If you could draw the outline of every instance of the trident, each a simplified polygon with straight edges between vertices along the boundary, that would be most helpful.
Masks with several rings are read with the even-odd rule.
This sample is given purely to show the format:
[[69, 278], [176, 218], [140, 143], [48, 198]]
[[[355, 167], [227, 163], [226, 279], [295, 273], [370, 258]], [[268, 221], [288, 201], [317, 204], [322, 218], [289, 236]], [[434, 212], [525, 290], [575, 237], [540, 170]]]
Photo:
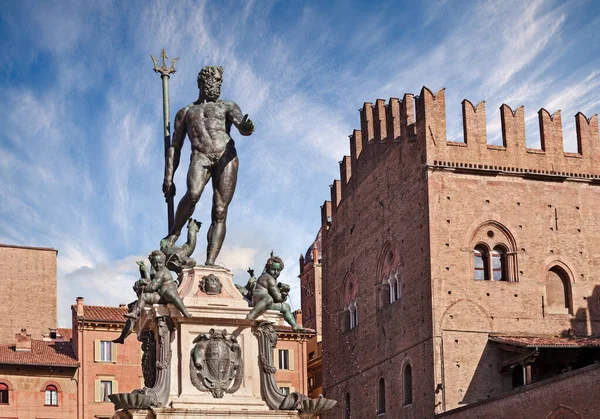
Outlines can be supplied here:
[[[161, 74], [162, 83], [163, 105], [164, 138], [165, 160], [166, 160], [169, 149], [171, 145], [170, 126], [169, 93], [168, 89], [170, 74], [176, 73], [175, 66], [175, 62], [180, 58], [176, 58], [171, 61], [171, 68], [167, 67], [166, 62], [167, 56], [163, 47], [161, 54], [162, 61], [162, 65], [160, 68], [158, 65], [157, 59], [150, 54], [154, 64], [154, 71]], [[166, 197], [168, 217], [168, 234], [170, 234], [174, 220], [174, 206], [173, 195]]]

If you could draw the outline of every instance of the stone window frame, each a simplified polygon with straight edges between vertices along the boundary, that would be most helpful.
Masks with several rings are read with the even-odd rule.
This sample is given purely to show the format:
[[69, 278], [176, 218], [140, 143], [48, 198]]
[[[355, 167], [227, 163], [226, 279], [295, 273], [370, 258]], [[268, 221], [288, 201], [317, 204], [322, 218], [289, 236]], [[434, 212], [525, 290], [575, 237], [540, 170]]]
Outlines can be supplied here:
[[401, 271], [404, 265], [401, 253], [398, 246], [394, 240], [389, 240], [384, 243], [380, 252], [378, 260], [375, 285], [377, 310], [382, 310], [395, 302], [400, 300], [402, 296], [402, 280]]
[[339, 324], [340, 332], [343, 333], [356, 329], [359, 324], [358, 307], [358, 282], [353, 273], [352, 272], [348, 272], [343, 280], [340, 292], [341, 296], [341, 303], [342, 305], [341, 310], [338, 314], [339, 318]]
[[[499, 222], [494, 220], [489, 220], [480, 224], [474, 231], [469, 240], [470, 258], [470, 271], [471, 279], [476, 281], [499, 282], [519, 282], [518, 271], [518, 254], [516, 241], [509, 229]], [[504, 253], [501, 259], [502, 279], [494, 279], [494, 253], [498, 249]], [[479, 270], [476, 266], [475, 260], [477, 256], [477, 252], [482, 254], [484, 265], [484, 279], [477, 279], [476, 271]], [[481, 252], [478, 248], [485, 251]]]

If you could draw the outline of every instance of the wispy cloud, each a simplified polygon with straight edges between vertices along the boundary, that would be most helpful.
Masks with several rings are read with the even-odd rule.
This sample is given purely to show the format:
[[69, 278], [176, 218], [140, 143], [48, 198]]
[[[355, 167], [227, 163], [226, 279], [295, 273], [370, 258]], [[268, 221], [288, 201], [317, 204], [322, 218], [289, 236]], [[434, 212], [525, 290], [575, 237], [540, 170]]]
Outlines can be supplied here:
[[[281, 279], [293, 284], [293, 307], [299, 307], [297, 256], [312, 242], [319, 224], [319, 206], [329, 195], [328, 185], [339, 175], [337, 161], [349, 151], [347, 135], [360, 124], [357, 111], [362, 102], [419, 92], [421, 86], [447, 87], [448, 137], [462, 139], [460, 102], [486, 100], [489, 139], [500, 141], [500, 121], [497, 109], [504, 101], [514, 108], [525, 104], [530, 144], [535, 142], [536, 109], [563, 110], [566, 148], [573, 147], [572, 116], [579, 109], [589, 116], [598, 111], [598, 72], [597, 19], [584, 3], [479, 1], [468, 3], [437, 1], [422, 4], [387, 2], [377, 7], [321, 2], [212, 2], [154, 0], [147, 3], [31, 3], [6, 5], [1, 16], [0, 66], [7, 78], [1, 89], [6, 110], [0, 117], [4, 129], [0, 136], [0, 239], [18, 244], [56, 247], [59, 251], [59, 287], [62, 321], [68, 321], [68, 305], [79, 295], [96, 304], [118, 304], [138, 275], [133, 260], [152, 251], [166, 232], [165, 205], [160, 189], [163, 173], [161, 78], [152, 72], [149, 52], [156, 56], [164, 46], [171, 57], [181, 56], [170, 82], [171, 115], [197, 98], [196, 74], [204, 64], [224, 65], [223, 98], [235, 100], [256, 123], [256, 133], [243, 139], [234, 131], [240, 162], [239, 184], [229, 211], [228, 234], [219, 261], [234, 271], [237, 282], [245, 282], [249, 265], [260, 271], [272, 249], [287, 263]], [[176, 178], [179, 200], [185, 190], [189, 145], [185, 145]], [[211, 193], [209, 185], [194, 215], [209, 228]], [[204, 262], [204, 229], [199, 238], [196, 260]]]

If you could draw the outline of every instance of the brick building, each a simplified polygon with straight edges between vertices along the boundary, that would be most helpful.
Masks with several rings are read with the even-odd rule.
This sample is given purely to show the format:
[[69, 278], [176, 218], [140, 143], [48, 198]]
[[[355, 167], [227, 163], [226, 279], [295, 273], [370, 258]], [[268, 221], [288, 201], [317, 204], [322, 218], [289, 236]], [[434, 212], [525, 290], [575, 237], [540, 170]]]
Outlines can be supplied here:
[[[560, 110], [552, 115], [544, 109], [539, 111], [541, 149], [526, 148], [523, 108], [500, 107], [503, 145], [487, 144], [485, 105], [462, 101], [464, 142], [447, 142], [444, 90], [433, 93], [424, 87], [419, 95], [365, 104], [360, 112], [362, 127], [350, 136], [350, 154], [340, 162], [340, 178], [331, 186], [331, 199], [321, 207], [323, 316], [331, 320], [323, 323], [323, 386], [325, 396], [340, 401], [327, 417], [346, 418], [372, 418], [382, 415], [395, 418], [452, 417], [519, 417], [502, 408], [510, 401], [522, 400], [520, 414], [530, 417], [587, 417], [586, 412], [600, 412], [599, 404], [581, 393], [593, 394], [598, 391], [597, 368], [589, 366], [600, 360], [600, 332], [600, 232], [600, 148], [597, 115], [587, 119], [581, 112], [575, 116], [578, 153], [564, 153]], [[572, 398], [554, 397], [568, 383], [587, 383], [587, 389], [571, 390]], [[451, 416], [451, 409], [465, 410], [464, 416]]]
[[143, 378], [140, 361], [142, 353], [140, 344], [134, 334], [124, 341], [123, 345], [111, 342], [120, 335], [125, 323], [124, 314], [128, 311], [126, 306], [113, 307], [84, 305], [84, 299], [80, 297], [72, 307], [73, 331], [73, 345], [77, 358], [82, 366], [79, 371], [79, 413], [81, 418], [112, 418], [114, 411], [114, 406], [107, 397], [112, 393], [129, 392], [143, 387]]
[[[275, 373], [275, 379], [279, 387], [288, 393], [294, 391], [303, 394], [308, 394], [307, 361], [307, 343], [314, 338], [316, 334], [313, 330], [295, 331], [288, 325], [282, 321], [274, 326], [278, 339], [277, 344], [274, 350], [274, 363], [277, 370]], [[297, 309], [294, 313], [298, 325], [302, 326], [302, 311]]]
[[70, 329], [53, 329], [52, 336], [48, 336], [44, 339], [32, 339], [31, 334], [24, 330], [16, 334], [12, 343], [0, 344], [0, 418], [36, 419], [41, 418], [77, 418], [77, 373], [79, 365], [70, 341]]
[[322, 386], [322, 294], [321, 271], [321, 256], [320, 252], [321, 244], [321, 231], [319, 231], [315, 240], [307, 251], [305, 255], [301, 255], [299, 263], [300, 269], [301, 298], [302, 310], [304, 317], [304, 326], [316, 331], [316, 335], [307, 342], [307, 349], [308, 356], [307, 365], [308, 395], [312, 398], [316, 398], [323, 393]]
[[10, 294], [10, 298], [5, 298], [0, 306], [0, 316], [3, 320], [3, 324], [0, 330], [0, 343], [13, 343], [16, 334], [24, 327], [34, 339], [41, 339], [43, 334], [56, 327], [57, 316], [56, 285], [56, 266], [57, 250], [48, 248], [31, 247], [0, 244], [0, 267], [3, 274], [0, 279], [0, 287], [6, 296]]

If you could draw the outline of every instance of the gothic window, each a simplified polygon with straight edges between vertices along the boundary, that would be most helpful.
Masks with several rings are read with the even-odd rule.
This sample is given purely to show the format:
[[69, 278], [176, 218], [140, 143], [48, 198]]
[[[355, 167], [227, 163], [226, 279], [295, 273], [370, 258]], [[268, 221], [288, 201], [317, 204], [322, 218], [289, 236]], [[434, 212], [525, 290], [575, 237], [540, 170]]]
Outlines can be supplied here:
[[389, 291], [390, 299], [390, 303], [392, 303], [399, 300], [401, 296], [401, 284], [399, 272], [399, 266], [396, 270], [391, 272], [388, 280], [390, 289]]
[[401, 267], [403, 266], [400, 254], [395, 244], [391, 242], [387, 242], [383, 247], [379, 257], [375, 284], [377, 309], [383, 309], [389, 305], [400, 299], [402, 291], [401, 286]]
[[350, 329], [354, 329], [358, 324], [358, 312], [356, 303], [351, 303], [349, 307], [350, 317]]
[[52, 385], [48, 385], [45, 390], [45, 405], [48, 406], [57, 406], [58, 404], [58, 392], [56, 386]]
[[343, 306], [339, 314], [343, 317], [340, 320], [340, 328], [342, 332], [345, 332], [356, 327], [358, 324], [358, 312], [357, 307], [358, 291], [358, 287], [356, 279], [350, 272], [344, 280], [342, 288], [343, 298], [342, 296]]
[[489, 268], [488, 267], [488, 258], [489, 260], [487, 249], [483, 246], [479, 245], [474, 248], [474, 274], [475, 280], [486, 280], [488, 277]]
[[8, 386], [4, 383], [0, 383], [0, 404], [8, 404], [9, 402], [9, 390]]
[[505, 270], [506, 266], [505, 259], [505, 251], [499, 245], [493, 249], [492, 254], [492, 280], [497, 281], [502, 281], [506, 279]]
[[546, 299], [545, 303], [549, 313], [560, 314], [568, 314], [572, 312], [571, 307], [571, 293], [569, 277], [565, 271], [558, 266], [554, 266], [547, 272], [545, 284], [546, 294]]
[[404, 368], [403, 375], [403, 404], [404, 406], [412, 404], [412, 368], [410, 364], [411, 363], [407, 363]]
[[378, 385], [378, 408], [377, 413], [380, 414], [385, 413], [386, 409], [385, 396], [385, 381], [383, 377], [382, 376], [379, 380]]
[[518, 278], [517, 274], [518, 270], [517, 266], [518, 262], [517, 257], [518, 253], [515, 239], [507, 228], [501, 224], [492, 220], [484, 223], [478, 227], [471, 237], [470, 247], [473, 255], [472, 264], [473, 279], [484, 281], [504, 281], [517, 282]]

